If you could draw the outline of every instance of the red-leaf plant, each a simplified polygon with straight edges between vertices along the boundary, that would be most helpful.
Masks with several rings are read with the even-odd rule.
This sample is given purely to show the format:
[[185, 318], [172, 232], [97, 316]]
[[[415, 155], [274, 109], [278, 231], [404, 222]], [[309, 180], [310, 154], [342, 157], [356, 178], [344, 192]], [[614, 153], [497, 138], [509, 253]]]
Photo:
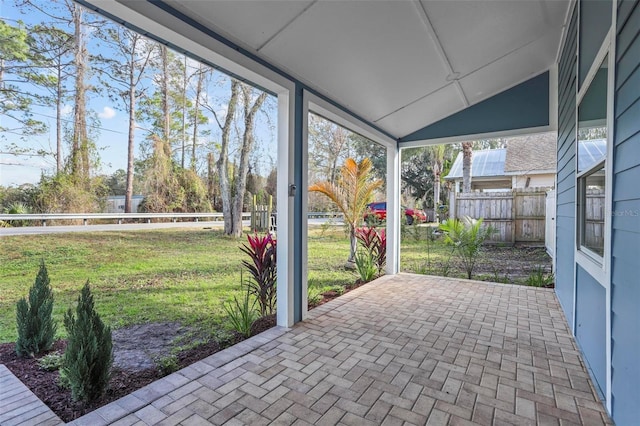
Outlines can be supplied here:
[[384, 230], [377, 231], [375, 227], [364, 227], [356, 229], [356, 237], [362, 246], [374, 260], [378, 269], [378, 274], [381, 274], [386, 264], [386, 234]]
[[276, 297], [277, 266], [276, 247], [276, 240], [269, 232], [264, 236], [259, 236], [256, 232], [255, 236], [247, 235], [249, 245], [244, 244], [239, 248], [250, 257], [250, 260], [243, 260], [242, 265], [246, 267], [250, 274], [250, 278], [243, 283], [247, 286], [249, 292], [255, 296], [258, 302], [261, 316], [270, 315], [275, 311]]

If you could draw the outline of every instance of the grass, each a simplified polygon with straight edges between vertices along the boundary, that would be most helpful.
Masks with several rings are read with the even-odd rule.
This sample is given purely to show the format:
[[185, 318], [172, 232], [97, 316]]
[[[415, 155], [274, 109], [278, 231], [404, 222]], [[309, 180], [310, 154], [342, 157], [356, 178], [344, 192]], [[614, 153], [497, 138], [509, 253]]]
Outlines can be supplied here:
[[[220, 231], [197, 228], [181, 228], [161, 230], [54, 234], [5, 237], [0, 238], [0, 342], [15, 341], [15, 305], [17, 300], [26, 295], [36, 276], [41, 258], [46, 262], [55, 298], [54, 315], [59, 324], [57, 337], [64, 337], [65, 330], [61, 325], [64, 312], [76, 303], [79, 292], [86, 280], [90, 281], [97, 309], [104, 321], [114, 328], [135, 324], [160, 321], [178, 321], [185, 325], [193, 326], [205, 334], [217, 335], [221, 329], [229, 329], [223, 303], [242, 296], [240, 281], [241, 261], [245, 255], [238, 248], [243, 241], [223, 236]], [[348, 237], [341, 226], [310, 228], [308, 240], [308, 272], [309, 294], [314, 297], [331, 290], [341, 293], [358, 278], [357, 272], [343, 268], [349, 253]], [[438, 240], [427, 245], [425, 228], [412, 226], [404, 230], [401, 246], [401, 271], [464, 277], [464, 272], [456, 267], [450, 248]], [[497, 272], [486, 278], [498, 282]]]
[[[90, 281], [97, 309], [105, 322], [115, 328], [141, 323], [160, 321], [179, 321], [186, 325], [195, 326], [203, 332], [215, 334], [227, 324], [223, 303], [232, 300], [234, 295], [241, 299], [240, 277], [241, 261], [245, 256], [238, 248], [243, 241], [223, 236], [220, 231], [185, 228], [168, 230], [54, 234], [2, 237], [0, 244], [0, 342], [15, 341], [15, 305], [17, 300], [26, 295], [36, 276], [41, 258], [45, 260], [55, 296], [54, 315], [59, 324], [57, 337], [65, 337], [65, 330], [61, 325], [64, 312], [76, 302], [79, 292], [86, 280]], [[355, 274], [342, 268], [349, 253], [347, 239], [343, 232], [311, 233], [309, 240], [309, 284], [320, 292], [341, 288], [356, 281]]]

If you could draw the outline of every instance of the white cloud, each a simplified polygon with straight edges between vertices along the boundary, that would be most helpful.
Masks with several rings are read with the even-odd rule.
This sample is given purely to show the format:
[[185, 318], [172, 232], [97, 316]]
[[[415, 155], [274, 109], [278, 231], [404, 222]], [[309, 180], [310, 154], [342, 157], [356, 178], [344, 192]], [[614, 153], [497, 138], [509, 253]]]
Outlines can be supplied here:
[[64, 105], [61, 110], [61, 115], [63, 116], [67, 116], [71, 114], [73, 110], [73, 107], [70, 105]]
[[99, 118], [104, 119], [112, 119], [116, 114], [115, 110], [107, 106], [106, 105], [103, 109], [103, 111], [98, 114]]

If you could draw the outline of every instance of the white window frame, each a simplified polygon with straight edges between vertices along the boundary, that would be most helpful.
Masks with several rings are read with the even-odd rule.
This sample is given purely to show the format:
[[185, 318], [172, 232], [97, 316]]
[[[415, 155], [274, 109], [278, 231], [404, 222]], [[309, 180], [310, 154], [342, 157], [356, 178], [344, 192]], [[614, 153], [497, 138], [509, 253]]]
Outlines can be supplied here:
[[[611, 194], [612, 174], [611, 161], [607, 161], [612, 158], [613, 132], [613, 111], [614, 75], [615, 58], [612, 50], [613, 26], [606, 37], [576, 97], [576, 193], [575, 256], [576, 262], [606, 289], [609, 288], [607, 274], [609, 267], [611, 231]], [[578, 134], [579, 128], [578, 117], [580, 104], [608, 54], [607, 97], [607, 115], [606, 119], [607, 135], [606, 158], [601, 161], [578, 173], [578, 157], [579, 141]], [[580, 232], [582, 215], [578, 208], [581, 195], [581, 180], [604, 166], [605, 170], [605, 196], [604, 251], [602, 256], [580, 244]]]
[[[613, 170], [613, 143], [615, 116], [614, 118], [616, 51], [616, 42], [617, 2], [613, 1], [612, 6], [612, 21], [610, 29], [601, 46], [580, 89], [576, 94], [575, 138], [576, 142], [575, 157], [576, 178], [575, 183], [575, 199], [574, 256], [575, 262], [601, 285], [605, 291], [606, 379], [604, 395], [607, 410], [611, 414], [612, 404], [612, 385], [611, 310], [611, 268], [612, 206]], [[578, 203], [580, 178], [594, 171], [602, 162], [578, 173], [578, 108], [603, 61], [608, 54], [607, 97], [607, 137], [606, 156], [604, 161], [605, 175], [605, 209], [604, 242], [603, 257], [584, 247], [579, 247], [578, 234], [579, 220]], [[574, 282], [572, 332], [576, 336], [577, 300], [577, 267], [574, 267]], [[578, 75], [579, 57], [576, 63], [576, 76]], [[578, 24], [578, 38], [580, 33]]]

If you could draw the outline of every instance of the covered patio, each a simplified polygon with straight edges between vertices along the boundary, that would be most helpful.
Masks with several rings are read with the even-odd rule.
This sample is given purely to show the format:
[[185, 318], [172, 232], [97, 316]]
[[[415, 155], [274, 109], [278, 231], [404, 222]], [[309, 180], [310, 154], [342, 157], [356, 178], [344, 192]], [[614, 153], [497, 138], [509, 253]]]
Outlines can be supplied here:
[[354, 424], [483, 424], [607, 424], [611, 422], [597, 396], [553, 290], [418, 275], [398, 274], [383, 277], [309, 312], [307, 319], [290, 329], [275, 328], [181, 370], [75, 421], [77, 425], [188, 424]]

